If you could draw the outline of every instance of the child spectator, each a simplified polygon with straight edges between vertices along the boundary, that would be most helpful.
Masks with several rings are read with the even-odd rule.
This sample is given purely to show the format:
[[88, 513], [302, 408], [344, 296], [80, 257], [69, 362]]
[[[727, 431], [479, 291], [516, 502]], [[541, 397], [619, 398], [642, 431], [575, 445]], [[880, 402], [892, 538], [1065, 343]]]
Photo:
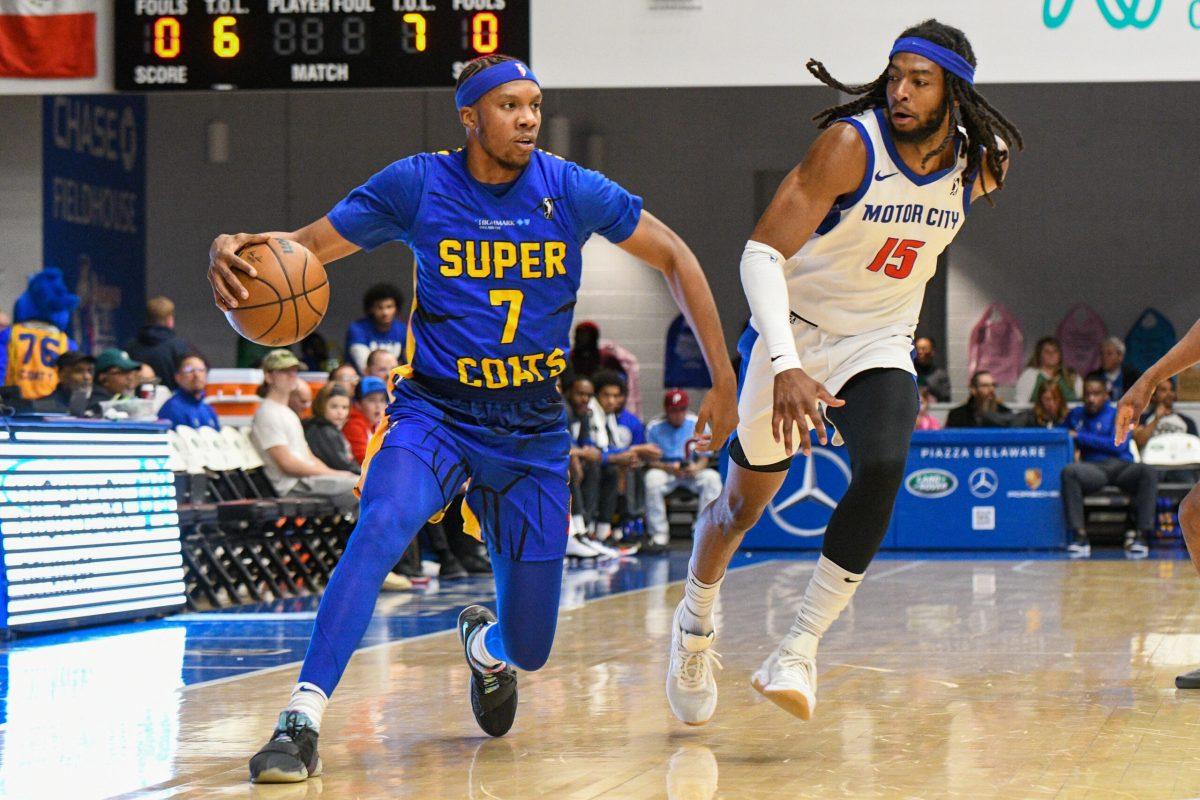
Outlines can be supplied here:
[[916, 419], [915, 430], [942, 430], [942, 424], [930, 411], [930, 407], [935, 399], [932, 388], [928, 385], [921, 385], [919, 389], [920, 409]]
[[348, 418], [342, 429], [342, 433], [349, 443], [355, 461], [361, 465], [366, 455], [367, 446], [372, 434], [378, 426], [388, 404], [386, 385], [378, 377], [366, 376], [359, 381], [356, 391], [355, 402], [350, 410]]
[[367, 373], [367, 358], [372, 351], [382, 349], [387, 350], [398, 359], [402, 358], [406, 339], [406, 326], [401, 320], [400, 309], [403, 304], [403, 294], [400, 289], [390, 284], [380, 283], [369, 288], [362, 299], [365, 316], [351, 323], [346, 334], [345, 357], [362, 375]]
[[315, 456], [332, 469], [349, 471], [358, 474], [362, 468], [355, 460], [348, 441], [342, 434], [342, 430], [349, 416], [351, 404], [351, 396], [343, 386], [333, 383], [328, 383], [318, 391], [313, 404], [313, 416], [304, 422], [305, 438]]
[[201, 356], [193, 354], [182, 357], [174, 371], [174, 383], [177, 387], [174, 393], [158, 411], [159, 419], [170, 422], [173, 428], [184, 426], [195, 428], [206, 426], [219, 430], [220, 426], [218, 417], [212, 406], [205, 401], [208, 369], [207, 363]]
[[398, 359], [391, 351], [384, 349], [378, 349], [371, 352], [367, 359], [364, 375], [378, 378], [384, 382], [385, 386], [388, 384], [392, 370], [399, 364]]

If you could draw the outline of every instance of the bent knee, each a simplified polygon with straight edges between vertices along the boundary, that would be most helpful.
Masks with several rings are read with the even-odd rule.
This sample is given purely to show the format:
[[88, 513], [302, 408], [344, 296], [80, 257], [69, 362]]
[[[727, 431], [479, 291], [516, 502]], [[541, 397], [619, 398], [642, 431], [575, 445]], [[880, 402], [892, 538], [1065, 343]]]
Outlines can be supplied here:
[[718, 528], [730, 534], [741, 535], [755, 525], [761, 517], [765, 507], [752, 502], [744, 497], [727, 494], [714, 501], [709, 507], [709, 513], [713, 514]]
[[904, 457], [877, 456], [873, 455], [862, 460], [860, 464], [854, 466], [853, 472], [855, 477], [866, 481], [872, 485], [885, 485], [889, 483], [899, 484], [903, 477], [906, 461]]
[[663, 490], [671, 478], [666, 472], [660, 469], [649, 469], [644, 476], [644, 485], [647, 491], [659, 491]]

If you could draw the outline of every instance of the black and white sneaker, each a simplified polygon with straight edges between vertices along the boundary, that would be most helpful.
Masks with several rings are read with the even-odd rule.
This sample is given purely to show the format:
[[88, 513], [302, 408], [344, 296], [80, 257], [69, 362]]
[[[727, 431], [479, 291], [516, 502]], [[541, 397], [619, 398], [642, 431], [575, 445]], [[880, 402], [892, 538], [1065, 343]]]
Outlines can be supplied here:
[[497, 620], [496, 616], [488, 609], [478, 605], [470, 605], [461, 612], [458, 619], [458, 633], [471, 674], [470, 698], [472, 710], [479, 727], [490, 736], [497, 737], [505, 735], [513, 725], [518, 703], [516, 671], [506, 665], [491, 671], [481, 668], [472, 657], [470, 651], [471, 636]]
[[256, 783], [297, 783], [322, 774], [322, 764], [317, 751], [318, 734], [307, 715], [296, 711], [284, 711], [281, 715], [271, 740], [249, 761], [250, 780]]
[[1200, 668], [1183, 674], [1176, 677], [1175, 682], [1176, 687], [1180, 689], [1200, 689]]
[[1144, 558], [1148, 556], [1149, 550], [1148, 544], [1145, 536], [1141, 532], [1129, 531], [1126, 535], [1124, 543], [1124, 549], [1128, 557], [1133, 558]]
[[1091, 554], [1090, 542], [1087, 534], [1081, 531], [1076, 531], [1072, 540], [1067, 547], [1068, 553], [1071, 558], [1089, 558]]

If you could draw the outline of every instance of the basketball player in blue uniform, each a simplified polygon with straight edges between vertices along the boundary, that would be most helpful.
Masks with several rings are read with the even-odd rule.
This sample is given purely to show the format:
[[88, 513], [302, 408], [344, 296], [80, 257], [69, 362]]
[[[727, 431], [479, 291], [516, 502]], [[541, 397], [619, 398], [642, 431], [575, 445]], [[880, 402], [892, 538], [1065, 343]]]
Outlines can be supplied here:
[[370, 619], [382, 580], [421, 526], [442, 512], [469, 480], [463, 516], [484, 538], [492, 556], [499, 614], [471, 605], [459, 617], [459, 633], [471, 673], [471, 702], [476, 721], [491, 736], [505, 735], [514, 721], [517, 703], [516, 668], [535, 671], [547, 661], [555, 630], [569, 520], [569, 435], [556, 379], [567, 369], [570, 325], [581, 275], [581, 247], [596, 232], [662, 272], [699, 339], [715, 383], [699, 415], [711, 432], [710, 447], [718, 448], [736, 424], [736, 386], [712, 295], [697, 260], [678, 236], [642, 208], [642, 200], [601, 175], [536, 149], [543, 100], [537, 79], [526, 65], [507, 56], [486, 56], [465, 66], [454, 97], [467, 137], [465, 150], [412, 156], [389, 165], [351, 193], [323, 218], [293, 233], [218, 236], [211, 247], [209, 275], [219, 308], [232, 308], [245, 296], [235, 272], [254, 273], [235, 253], [244, 246], [276, 235], [303, 243], [324, 263], [398, 239], [416, 253], [415, 289], [406, 363], [395, 372], [388, 420], [373, 437], [364, 468], [359, 521], [321, 601], [304, 666], [271, 740], [249, 763], [252, 781], [293, 783], [320, 773], [317, 738], [325, 706]]
[[666, 686], [669, 704], [677, 718], [694, 726], [708, 722], [717, 707], [713, 607], [726, 567], [746, 530], [756, 522], [785, 479], [796, 444], [809, 456], [811, 426], [826, 444], [825, 412], [848, 449], [852, 478], [826, 529], [822, 551], [790, 632], [751, 679], [755, 689], [794, 715], [808, 720], [816, 703], [815, 655], [819, 639], [851, 599], [886, 532], [903, 471], [919, 402], [910, 350], [927, 280], [933, 276], [938, 256], [962, 227], [972, 201], [1002, 187], [1010, 145], [1021, 146], [1021, 134], [974, 89], [974, 54], [963, 32], [931, 19], [905, 31], [893, 46], [884, 72], [869, 84], [849, 87], [833, 79], [818, 61], [807, 67], [821, 82], [857, 98], [816, 116], [823, 130], [802, 162], [785, 179], [745, 247], [740, 270], [753, 321], [739, 345], [746, 371], [739, 393], [739, 427], [730, 447], [730, 472], [721, 497], [704, 511], [697, 528], [684, 598], [676, 610]]

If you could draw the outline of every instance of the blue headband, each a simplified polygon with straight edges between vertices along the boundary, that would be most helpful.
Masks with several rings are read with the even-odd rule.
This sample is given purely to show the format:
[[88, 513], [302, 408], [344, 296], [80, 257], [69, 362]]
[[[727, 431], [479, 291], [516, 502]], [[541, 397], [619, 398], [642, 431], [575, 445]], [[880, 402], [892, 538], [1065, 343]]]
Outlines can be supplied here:
[[541, 87], [536, 77], [526, 65], [518, 60], [501, 62], [486, 68], [468, 78], [457, 89], [455, 95], [456, 108], [460, 108], [474, 105], [479, 99], [492, 89], [507, 82], [519, 80], [529, 80]]
[[924, 56], [940, 66], [947, 71], [957, 76], [973, 86], [975, 69], [966, 59], [951, 50], [926, 39], [917, 37], [905, 37], [898, 39], [894, 44], [889, 59], [901, 52], [906, 52]]

